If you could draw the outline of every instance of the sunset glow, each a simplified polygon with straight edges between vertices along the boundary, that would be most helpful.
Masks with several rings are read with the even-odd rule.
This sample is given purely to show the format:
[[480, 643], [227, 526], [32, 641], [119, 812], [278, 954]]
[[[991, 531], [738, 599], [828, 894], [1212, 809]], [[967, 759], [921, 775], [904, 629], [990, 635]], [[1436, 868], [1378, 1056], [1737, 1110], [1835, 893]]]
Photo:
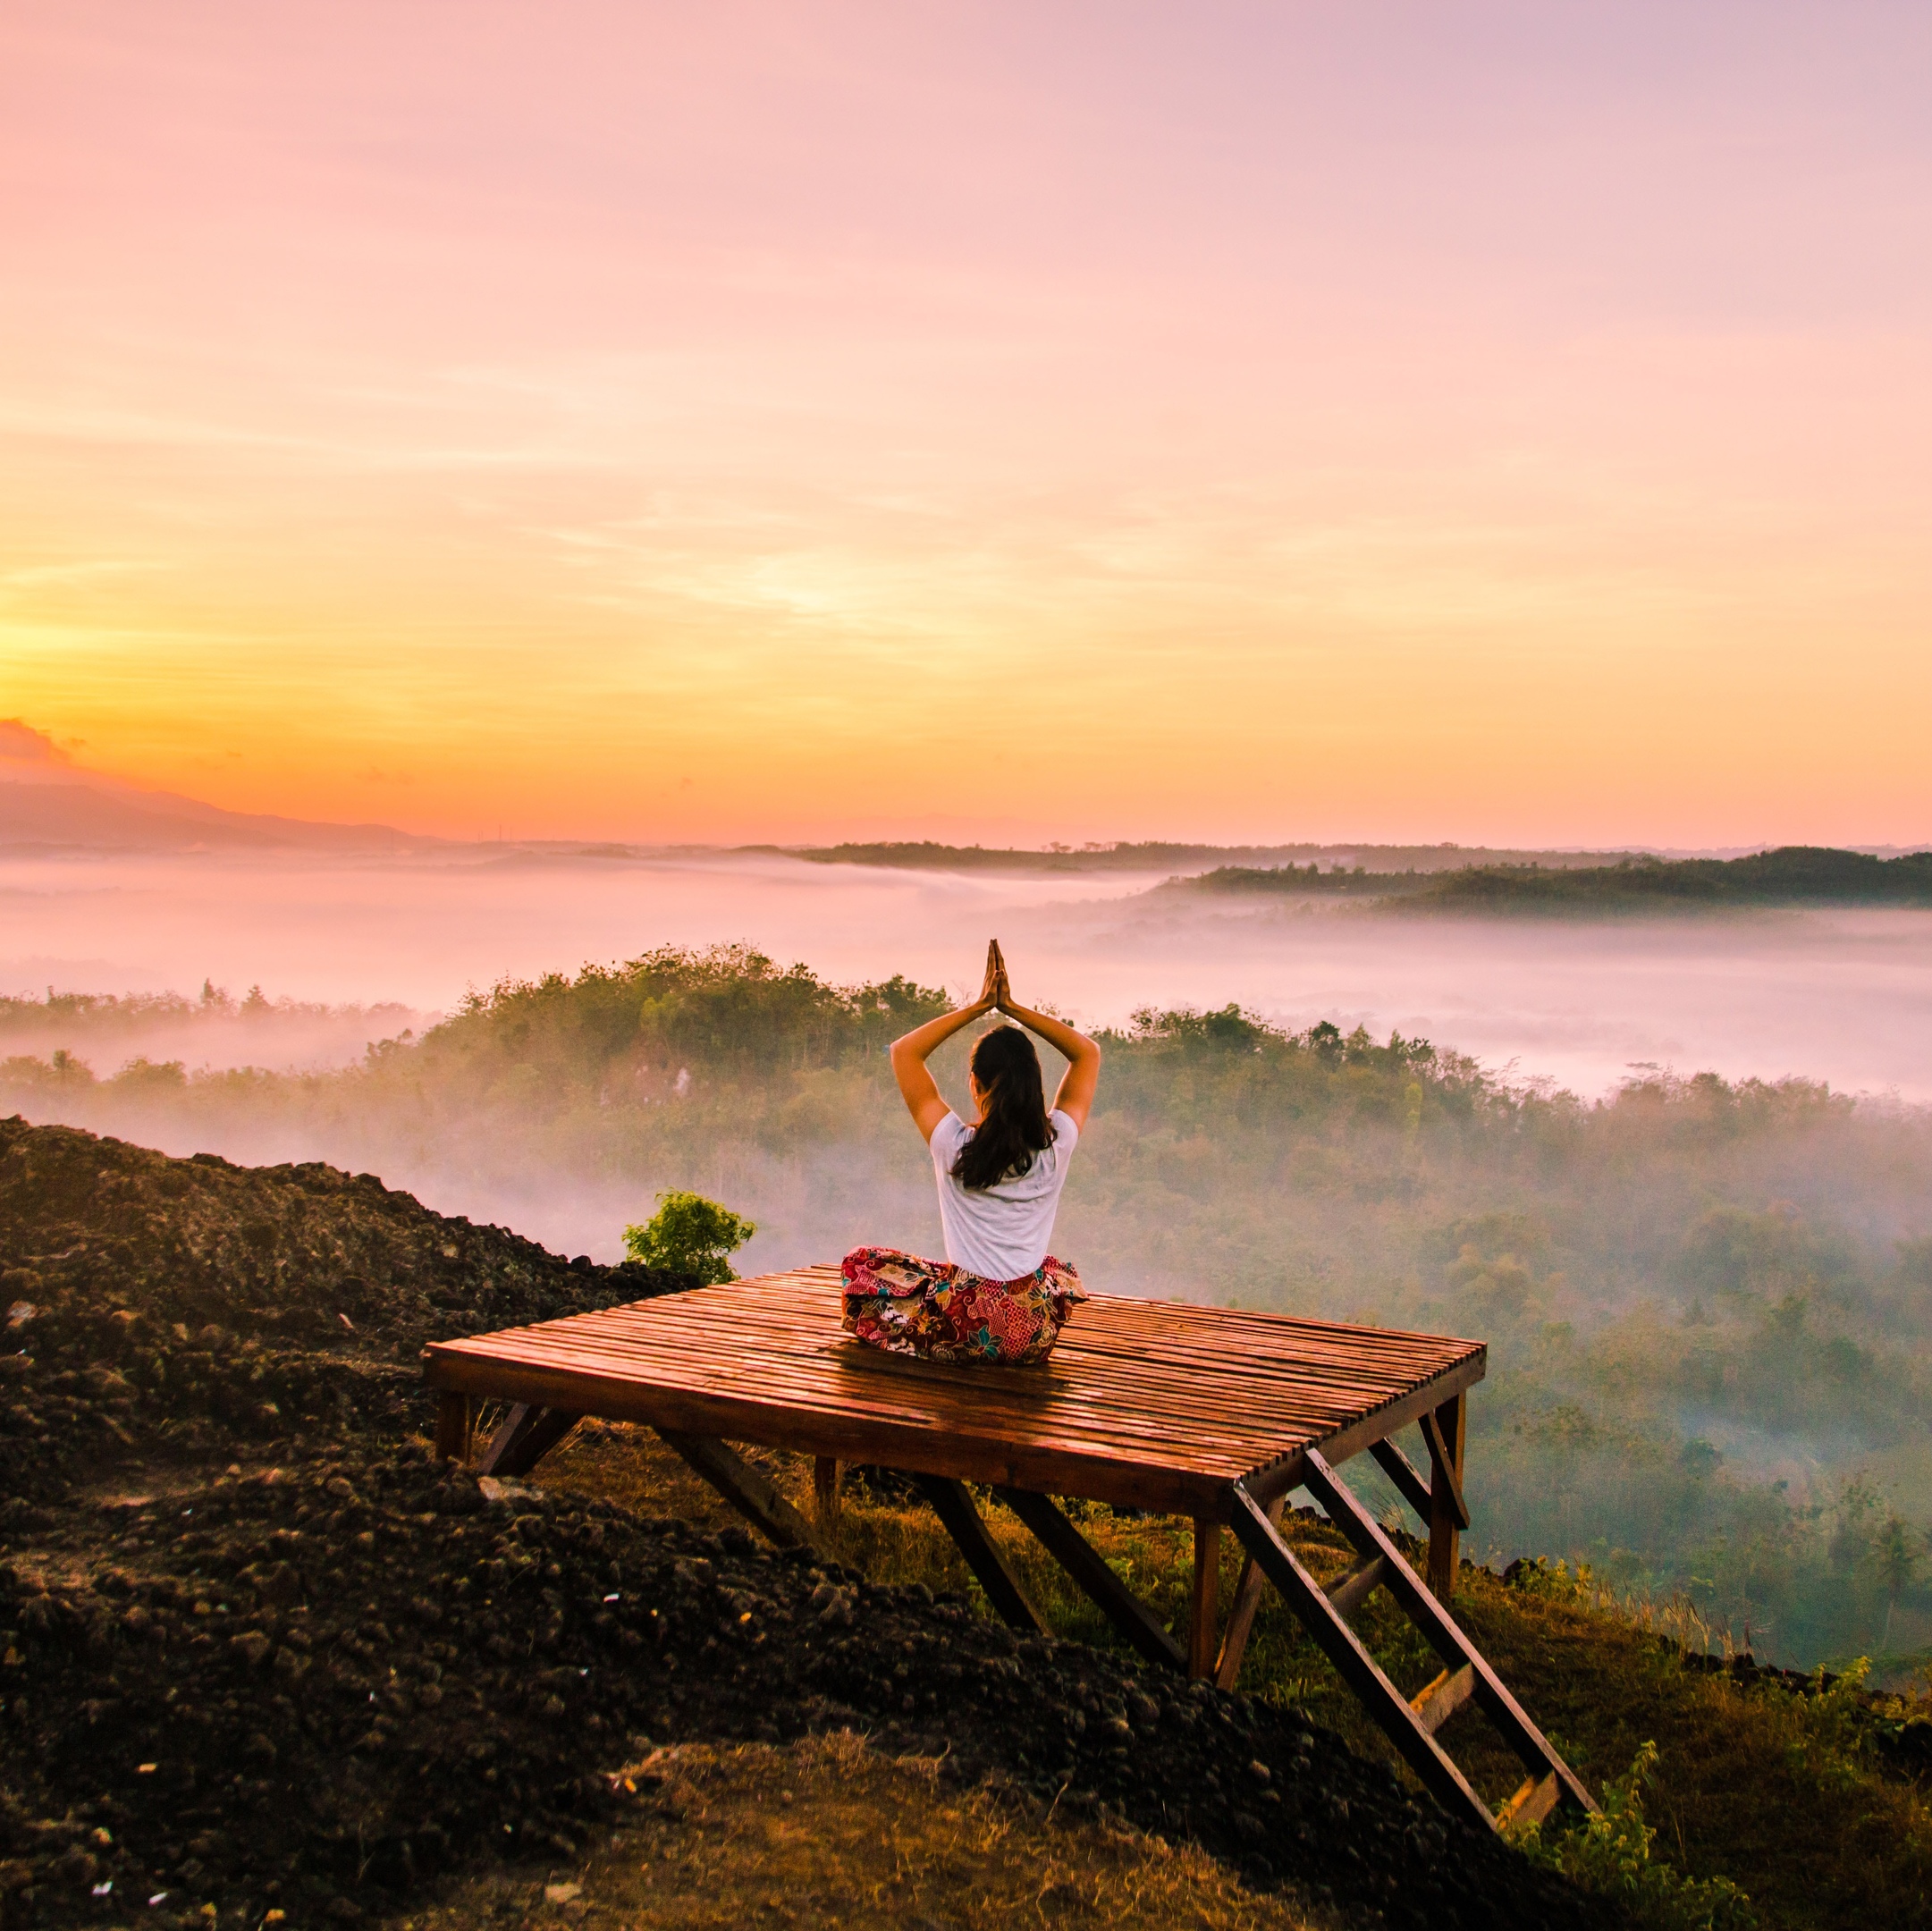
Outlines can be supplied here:
[[1932, 834], [1932, 29], [1917, 8], [706, 7], [355, 4], [327, 8], [105, 4], [15, 11], [0, 31], [0, 711], [54, 734], [81, 764], [236, 807], [446, 831], [725, 840], [899, 832], [961, 838], [1403, 837], [1704, 844], [1922, 839]]

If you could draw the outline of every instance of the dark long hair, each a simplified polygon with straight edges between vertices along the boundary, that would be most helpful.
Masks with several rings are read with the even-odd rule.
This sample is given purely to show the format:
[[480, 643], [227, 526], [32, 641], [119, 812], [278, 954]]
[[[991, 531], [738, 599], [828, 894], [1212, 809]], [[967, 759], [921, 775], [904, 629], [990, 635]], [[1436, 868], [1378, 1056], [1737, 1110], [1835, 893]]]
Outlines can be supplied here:
[[951, 1170], [967, 1189], [983, 1189], [1027, 1172], [1036, 1153], [1052, 1144], [1039, 1058], [1030, 1037], [1017, 1026], [1000, 1025], [986, 1032], [974, 1042], [970, 1068], [984, 1096], [984, 1117], [973, 1136], [962, 1146]]

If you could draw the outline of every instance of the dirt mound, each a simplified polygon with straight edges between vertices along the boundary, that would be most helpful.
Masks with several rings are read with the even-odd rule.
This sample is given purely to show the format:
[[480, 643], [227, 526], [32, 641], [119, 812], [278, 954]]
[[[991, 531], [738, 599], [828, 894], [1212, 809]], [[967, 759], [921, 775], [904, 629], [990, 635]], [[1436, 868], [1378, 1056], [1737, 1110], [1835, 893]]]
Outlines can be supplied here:
[[[1, 1358], [14, 1497], [0, 1518], [0, 1913], [8, 1926], [262, 1924], [274, 1911], [291, 1931], [390, 1910], [433, 1871], [485, 1852], [567, 1854], [639, 1794], [613, 1775], [654, 1741], [779, 1741], [851, 1728], [971, 1782], [1005, 1778], [1072, 1811], [1105, 1809], [1147, 1830], [1198, 1842], [1261, 1886], [1289, 1883], [1362, 1923], [1432, 1927], [1611, 1923], [1612, 1914], [1423, 1802], [1296, 1714], [1157, 1675], [1080, 1645], [1017, 1638], [958, 1599], [867, 1584], [853, 1573], [595, 1500], [480, 1485], [405, 1435], [429, 1418], [413, 1358], [422, 1341], [638, 1297], [677, 1278], [565, 1261], [511, 1235], [428, 1213], [407, 1197], [319, 1167], [248, 1170], [0, 1122], [0, 1239], [19, 1353]], [[214, 1480], [186, 1465], [214, 1453], [234, 1464]]]
[[1263, 1885], [1286, 1879], [1405, 1925], [1540, 1923], [1576, 1912], [1576, 1898], [1491, 1840], [1460, 1829], [1294, 1715], [1149, 1675], [1079, 1645], [1025, 1640], [920, 1588], [890, 1590], [721, 1535], [525, 1490], [486, 1502], [477, 1482], [416, 1448], [378, 1462], [229, 1480], [187, 1496], [79, 1509], [1, 1576], [13, 1801], [4, 1820], [12, 1921], [50, 1924], [119, 1921], [138, 1903], [148, 1919], [260, 1921], [274, 1908], [299, 1925], [376, 1912], [428, 1873], [480, 1851], [572, 1853], [631, 1798], [610, 1775], [656, 1739], [778, 1740], [848, 1726], [948, 1761], [960, 1778], [1001, 1775], [1206, 1846]]
[[236, 1445], [287, 1446], [308, 1433], [376, 1429], [392, 1435], [426, 1412], [416, 1357], [425, 1342], [621, 1303], [690, 1285], [684, 1277], [629, 1264], [611, 1269], [565, 1259], [505, 1230], [436, 1214], [370, 1175], [350, 1176], [319, 1163], [245, 1170], [207, 1153], [184, 1160], [69, 1128], [32, 1126], [18, 1117], [0, 1121], [0, 1303], [7, 1326], [0, 1363], [0, 1491], [18, 1508], [53, 1500], [121, 1463], [164, 1454], [224, 1456]]

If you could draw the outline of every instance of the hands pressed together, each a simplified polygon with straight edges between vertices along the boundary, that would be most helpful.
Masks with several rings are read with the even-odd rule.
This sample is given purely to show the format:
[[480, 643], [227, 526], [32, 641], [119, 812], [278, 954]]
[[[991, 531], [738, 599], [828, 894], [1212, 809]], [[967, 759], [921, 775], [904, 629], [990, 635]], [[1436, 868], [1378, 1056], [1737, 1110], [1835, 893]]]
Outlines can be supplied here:
[[1005, 963], [998, 941], [994, 939], [989, 944], [984, 980], [980, 996], [971, 1009], [976, 1014], [996, 1009], [1009, 1015], [1017, 1012]]

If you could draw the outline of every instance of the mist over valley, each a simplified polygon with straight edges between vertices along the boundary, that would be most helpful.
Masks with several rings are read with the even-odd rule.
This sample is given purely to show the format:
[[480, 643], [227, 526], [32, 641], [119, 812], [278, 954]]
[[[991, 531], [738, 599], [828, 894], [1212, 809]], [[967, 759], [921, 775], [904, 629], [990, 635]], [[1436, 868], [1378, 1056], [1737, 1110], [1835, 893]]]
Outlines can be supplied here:
[[[1391, 918], [1322, 895], [1178, 890], [1164, 877], [825, 864], [778, 853], [517, 850], [394, 857], [71, 855], [6, 862], [12, 932], [49, 983], [0, 1005], [0, 1106], [167, 1150], [371, 1171], [435, 1207], [609, 1262], [659, 1191], [691, 1187], [756, 1222], [744, 1271], [830, 1259], [865, 1241], [934, 1251], [940, 1237], [926, 1160], [891, 1089], [885, 1043], [965, 990], [962, 969], [997, 931], [1025, 991], [1103, 1031], [1108, 1070], [1062, 1210], [1063, 1244], [1102, 1290], [1250, 1305], [1485, 1337], [1492, 1368], [1473, 1407], [1470, 1481], [1479, 1554], [1565, 1556], [1638, 1598], [1683, 1606], [1760, 1654], [1804, 1664], [1862, 1652], [1901, 1660], [1932, 1640], [1932, 1599], [1916, 1576], [1889, 1587], [1871, 1554], [1894, 1522], [1920, 1534], [1932, 1477], [1932, 913], [1911, 907], [1792, 907], [1659, 919]], [[946, 1090], [965, 1103], [956, 1050], [940, 1061]]]

